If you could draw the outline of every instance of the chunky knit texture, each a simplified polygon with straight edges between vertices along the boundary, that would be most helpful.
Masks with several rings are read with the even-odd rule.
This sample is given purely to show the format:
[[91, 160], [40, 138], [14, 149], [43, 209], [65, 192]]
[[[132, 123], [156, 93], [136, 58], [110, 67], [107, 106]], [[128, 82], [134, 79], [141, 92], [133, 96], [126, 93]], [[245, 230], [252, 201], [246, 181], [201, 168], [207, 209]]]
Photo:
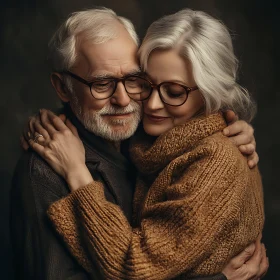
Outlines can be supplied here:
[[79, 189], [51, 206], [48, 213], [56, 229], [63, 238], [72, 253], [84, 267], [91, 271], [93, 263], [97, 263], [105, 279], [170, 279], [174, 278], [187, 279], [191, 276], [218, 274], [230, 259], [256, 238], [262, 230], [264, 221], [263, 197], [261, 179], [257, 168], [249, 169], [246, 160], [228, 138], [223, 136], [221, 130], [226, 126], [221, 114], [214, 114], [207, 117], [200, 117], [191, 120], [183, 125], [175, 127], [154, 141], [149, 137], [141, 135], [135, 139], [131, 151], [132, 157], [139, 171], [134, 203], [135, 223], [132, 228], [119, 207], [106, 201], [102, 185], [97, 181]]

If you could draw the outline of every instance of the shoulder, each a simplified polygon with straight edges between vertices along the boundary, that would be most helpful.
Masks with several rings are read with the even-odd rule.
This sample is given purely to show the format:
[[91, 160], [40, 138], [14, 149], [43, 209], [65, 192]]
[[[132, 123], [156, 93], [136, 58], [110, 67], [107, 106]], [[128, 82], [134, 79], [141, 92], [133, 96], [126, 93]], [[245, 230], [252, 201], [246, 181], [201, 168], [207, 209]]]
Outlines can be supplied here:
[[62, 178], [54, 172], [52, 168], [39, 156], [33, 151], [29, 150], [29, 151], [23, 153], [17, 164], [14, 174], [13, 179], [13, 189], [18, 192], [30, 197], [31, 195], [36, 197], [40, 196], [45, 199], [48, 199], [49, 194], [55, 197], [60, 198], [68, 194], [67, 186]]
[[197, 174], [211, 173], [212, 174], [220, 174], [218, 177], [222, 177], [221, 174], [225, 174], [230, 175], [233, 180], [237, 174], [251, 172], [246, 159], [232, 142], [220, 132], [217, 132], [210, 136], [206, 137], [200, 141], [189, 151], [177, 158], [173, 162], [175, 169], [180, 170], [181, 175], [182, 170], [188, 170], [188, 173], [193, 171]]
[[205, 138], [199, 142], [195, 149], [194, 148], [194, 153], [198, 151], [203, 151], [203, 153], [208, 159], [213, 161], [218, 160], [220, 165], [221, 164], [226, 162], [231, 165], [236, 165], [238, 161], [238, 163], [242, 164], [242, 163], [246, 164], [246, 168], [247, 167], [247, 163], [246, 159], [241, 153], [237, 147], [231, 142], [229, 138], [223, 135], [222, 132], [218, 132], [206, 138]]
[[[180, 183], [178, 192], [182, 192], [182, 188], [188, 194], [197, 190], [201, 191], [203, 189], [220, 195], [224, 192], [235, 192], [241, 195], [249, 192], [252, 185], [256, 185], [261, 186], [261, 179], [257, 168], [249, 169], [246, 158], [241, 154], [236, 146], [227, 138], [218, 132], [198, 142], [194, 148], [174, 160], [166, 169], [167, 174], [172, 174], [172, 183]], [[170, 193], [174, 192], [174, 185], [170, 191]]]

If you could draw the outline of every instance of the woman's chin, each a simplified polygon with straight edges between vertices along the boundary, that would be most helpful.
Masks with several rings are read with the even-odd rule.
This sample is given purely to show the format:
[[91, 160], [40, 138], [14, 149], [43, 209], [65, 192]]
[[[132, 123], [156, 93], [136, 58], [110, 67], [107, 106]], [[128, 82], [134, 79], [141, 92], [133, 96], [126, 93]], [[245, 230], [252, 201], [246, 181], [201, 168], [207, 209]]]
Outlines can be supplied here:
[[166, 131], [167, 130], [162, 127], [158, 126], [146, 125], [144, 123], [144, 129], [145, 133], [151, 136], [157, 137], [166, 132]]

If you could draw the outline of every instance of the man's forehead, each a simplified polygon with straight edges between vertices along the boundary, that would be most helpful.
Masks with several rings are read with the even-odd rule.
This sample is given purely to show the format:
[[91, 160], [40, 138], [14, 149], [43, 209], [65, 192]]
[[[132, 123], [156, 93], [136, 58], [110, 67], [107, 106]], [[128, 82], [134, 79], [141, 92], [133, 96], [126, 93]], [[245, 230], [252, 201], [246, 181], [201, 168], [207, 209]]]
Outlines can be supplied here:
[[129, 37], [125, 36], [121, 36], [100, 44], [95, 44], [89, 41], [80, 42], [80, 46], [77, 50], [77, 61], [76, 65], [85, 75], [89, 78], [112, 76], [117, 77], [124, 76], [136, 72], [140, 72], [139, 64], [137, 56], [137, 47], [135, 43]]

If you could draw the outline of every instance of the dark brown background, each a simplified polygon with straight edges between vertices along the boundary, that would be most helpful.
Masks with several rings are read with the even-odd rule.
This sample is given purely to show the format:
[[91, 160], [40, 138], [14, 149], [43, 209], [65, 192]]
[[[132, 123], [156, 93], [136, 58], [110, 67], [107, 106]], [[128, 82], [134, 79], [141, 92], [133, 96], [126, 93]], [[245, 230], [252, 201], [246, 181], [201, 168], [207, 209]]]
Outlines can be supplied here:
[[49, 70], [46, 65], [47, 45], [48, 40], [59, 24], [69, 13], [85, 8], [97, 6], [105, 6], [113, 9], [118, 13], [132, 20], [136, 27], [142, 39], [146, 29], [152, 21], [163, 15], [175, 12], [185, 7], [203, 10], [219, 18], [225, 22], [232, 32], [237, 57], [241, 60], [239, 76], [239, 81], [253, 93], [258, 103], [258, 114], [253, 123], [257, 142], [257, 149], [260, 156], [260, 168], [262, 173], [265, 193], [266, 213], [266, 223], [263, 237], [267, 248], [267, 253], [270, 259], [270, 269], [265, 279], [275, 280], [280, 278], [278, 274], [280, 263], [278, 253], [280, 249], [279, 235], [280, 192], [279, 175], [280, 171], [279, 122], [280, 102], [279, 77], [279, 32], [280, 24], [279, 9], [276, 1], [270, 0], [265, 1], [255, 0], [197, 0], [190, 1], [174, 0], [170, 1], [144, 0], [95, 1], [85, 0], [51, 0], [47, 1], [23, 0], [1, 1], [0, 17], [1, 93], [0, 104], [0, 115], [1, 135], [0, 139], [1, 155], [0, 172], [2, 187], [0, 199], [1, 227], [0, 238], [1, 242], [0, 257], [0, 279], [12, 279], [8, 225], [10, 183], [14, 167], [21, 152], [18, 139], [27, 117], [40, 108], [55, 108], [60, 104], [49, 83]]

